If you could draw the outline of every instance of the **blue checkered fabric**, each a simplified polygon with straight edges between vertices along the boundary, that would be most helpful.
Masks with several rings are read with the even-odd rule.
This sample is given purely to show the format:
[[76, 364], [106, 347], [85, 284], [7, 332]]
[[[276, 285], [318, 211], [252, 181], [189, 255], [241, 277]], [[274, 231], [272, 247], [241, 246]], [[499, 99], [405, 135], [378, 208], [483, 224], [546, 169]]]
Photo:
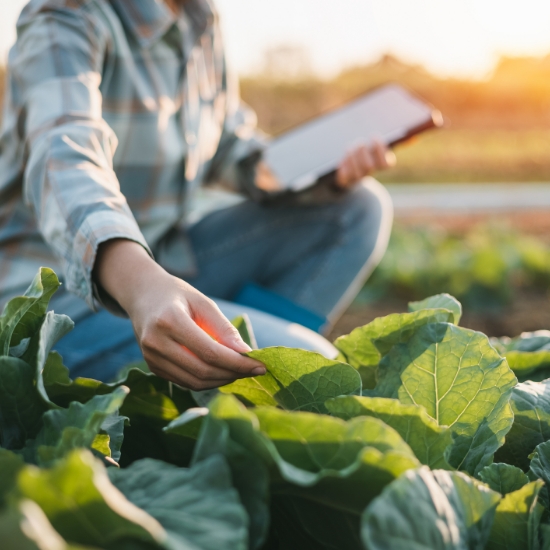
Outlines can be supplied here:
[[[209, 0], [187, 0], [180, 14], [175, 14], [160, 0], [33, 0], [24, 8], [17, 25], [18, 39], [9, 56], [7, 90], [0, 140], [0, 305], [10, 297], [23, 292], [41, 265], [53, 267], [61, 276], [68, 290], [85, 299], [94, 310], [99, 303], [90, 277], [99, 243], [116, 237], [134, 240], [153, 253], [170, 230], [185, 228], [196, 213], [197, 203], [205, 184], [216, 182], [239, 192], [243, 175], [238, 161], [264, 146], [262, 136], [256, 131], [254, 114], [240, 102], [237, 83], [227, 66], [217, 13]], [[163, 245], [158, 253], [179, 264], [181, 273], [194, 273], [194, 258], [190, 247], [181, 238], [173, 249]]]

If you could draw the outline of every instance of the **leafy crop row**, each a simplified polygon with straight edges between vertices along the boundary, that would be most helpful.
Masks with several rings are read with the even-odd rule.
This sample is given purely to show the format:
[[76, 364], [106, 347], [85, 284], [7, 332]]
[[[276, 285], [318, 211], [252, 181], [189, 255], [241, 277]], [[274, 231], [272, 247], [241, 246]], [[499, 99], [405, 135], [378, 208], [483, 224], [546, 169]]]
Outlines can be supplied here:
[[450, 292], [470, 308], [482, 308], [506, 304], [518, 288], [527, 287], [547, 288], [550, 281], [550, 248], [541, 240], [531, 236], [523, 235], [505, 228], [480, 225], [468, 231], [465, 235], [455, 236], [443, 230], [427, 229], [396, 228], [392, 233], [388, 250], [382, 261], [369, 280], [362, 294], [363, 299], [373, 300], [395, 296], [413, 299], [435, 292]]
[[[6, 550], [123, 549], [215, 550], [220, 549], [319, 549], [416, 550], [515, 549], [542, 550], [550, 549], [550, 380], [519, 382], [502, 354], [507, 356], [519, 376], [544, 371], [546, 363], [536, 363], [550, 341], [548, 333], [525, 335], [516, 340], [491, 342], [483, 334], [460, 327], [461, 305], [450, 295], [440, 295], [410, 304], [410, 312], [381, 318], [334, 342], [340, 353], [336, 361], [302, 350], [274, 347], [249, 353], [267, 365], [266, 376], [240, 380], [213, 392], [193, 393], [157, 378], [143, 366], [127, 367], [116, 382], [108, 384], [88, 379], [70, 379], [59, 355], [51, 348], [73, 326], [69, 318], [47, 311], [48, 301], [59, 285], [54, 272], [43, 268], [25, 295], [11, 301], [0, 318], [0, 544]], [[251, 327], [241, 318], [235, 322], [244, 337], [252, 341]]]

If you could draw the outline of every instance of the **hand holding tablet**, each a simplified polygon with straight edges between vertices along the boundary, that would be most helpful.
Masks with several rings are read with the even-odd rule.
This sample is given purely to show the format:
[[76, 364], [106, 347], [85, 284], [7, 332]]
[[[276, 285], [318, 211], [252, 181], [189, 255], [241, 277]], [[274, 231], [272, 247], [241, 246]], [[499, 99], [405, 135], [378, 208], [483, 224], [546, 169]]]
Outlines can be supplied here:
[[[370, 165], [373, 169], [386, 168], [391, 162], [391, 157], [386, 155], [387, 149], [423, 131], [442, 126], [442, 117], [440, 112], [399, 85], [390, 84], [375, 89], [347, 105], [307, 122], [272, 140], [264, 152], [263, 176], [258, 179], [274, 187], [274, 182], [269, 183], [268, 172], [272, 173], [272, 179], [277, 182], [278, 190], [299, 192], [313, 185], [322, 177], [332, 174], [335, 183], [345, 187], [357, 176], [367, 173]], [[382, 146], [376, 145], [377, 140]]]

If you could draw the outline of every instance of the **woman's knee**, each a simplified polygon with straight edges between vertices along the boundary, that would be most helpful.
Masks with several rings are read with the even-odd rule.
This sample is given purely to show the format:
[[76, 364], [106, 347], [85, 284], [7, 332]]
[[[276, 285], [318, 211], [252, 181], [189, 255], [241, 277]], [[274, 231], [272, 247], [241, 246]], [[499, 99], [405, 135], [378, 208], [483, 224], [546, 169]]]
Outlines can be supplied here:
[[346, 225], [353, 230], [365, 231], [371, 234], [377, 232], [388, 239], [393, 222], [393, 206], [391, 196], [385, 187], [372, 177], [367, 177], [357, 184], [353, 190], [351, 190], [346, 198], [344, 208], [342, 214]]

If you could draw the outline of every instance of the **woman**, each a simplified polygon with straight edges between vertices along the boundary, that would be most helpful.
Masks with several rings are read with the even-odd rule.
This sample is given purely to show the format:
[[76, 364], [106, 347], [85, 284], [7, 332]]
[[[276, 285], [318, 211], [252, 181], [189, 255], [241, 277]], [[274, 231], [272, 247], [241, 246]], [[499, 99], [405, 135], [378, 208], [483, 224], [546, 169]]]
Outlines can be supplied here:
[[[214, 297], [228, 314], [232, 313], [229, 301], [250, 281], [332, 323], [346, 306], [384, 252], [391, 223], [391, 204], [379, 183], [361, 178], [388, 165], [389, 156], [383, 146], [359, 147], [341, 162], [337, 177], [342, 193], [333, 193], [329, 201], [306, 195], [290, 202], [268, 201], [277, 182], [259, 160], [264, 141], [255, 128], [255, 117], [239, 100], [237, 87], [227, 68], [216, 13], [208, 0], [167, 1], [151, 0], [31, 0], [18, 21], [18, 40], [10, 53], [3, 127], [0, 139], [0, 298], [2, 302], [24, 291], [40, 265], [50, 266], [63, 278], [64, 290], [53, 299], [52, 308], [76, 320], [76, 329], [57, 346], [73, 374], [108, 379], [125, 363], [143, 356], [155, 373], [191, 389], [206, 389], [265, 372], [262, 364], [240, 354], [249, 349], [208, 295]], [[285, 341], [272, 341], [283, 322], [259, 315], [262, 329], [258, 335], [261, 345], [293, 343], [292, 328], [284, 324]], [[250, 197], [230, 207], [214, 202], [213, 183]], [[303, 345], [315, 348], [316, 344], [307, 336]]]

